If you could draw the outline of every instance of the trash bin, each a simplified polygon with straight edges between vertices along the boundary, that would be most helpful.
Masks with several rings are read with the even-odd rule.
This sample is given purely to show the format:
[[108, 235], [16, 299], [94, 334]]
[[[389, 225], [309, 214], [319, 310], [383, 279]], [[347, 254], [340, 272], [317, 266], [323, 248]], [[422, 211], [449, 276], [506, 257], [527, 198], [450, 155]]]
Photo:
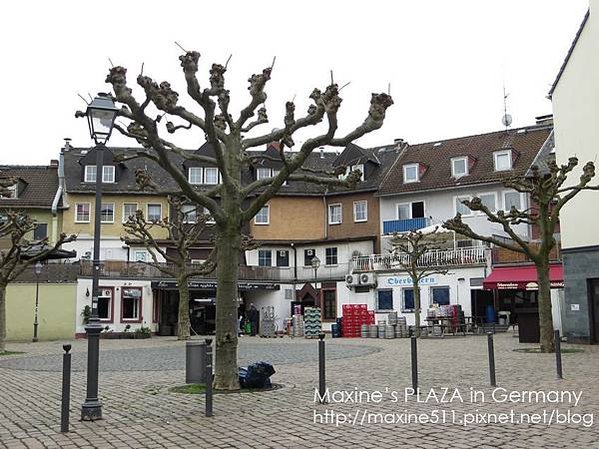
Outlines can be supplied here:
[[206, 347], [205, 342], [199, 341], [190, 341], [186, 343], [186, 360], [185, 383], [190, 384], [205, 383], [205, 373], [206, 369], [205, 365]]
[[540, 339], [539, 314], [537, 308], [523, 308], [516, 311], [518, 319], [519, 343], [539, 343]]

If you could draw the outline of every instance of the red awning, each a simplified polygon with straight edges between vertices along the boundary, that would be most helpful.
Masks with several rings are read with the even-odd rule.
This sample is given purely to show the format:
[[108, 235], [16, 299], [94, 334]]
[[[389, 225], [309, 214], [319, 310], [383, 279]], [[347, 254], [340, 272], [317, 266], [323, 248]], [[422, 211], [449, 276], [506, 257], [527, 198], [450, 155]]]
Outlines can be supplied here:
[[[493, 268], [491, 273], [483, 282], [483, 288], [490, 290], [498, 289], [499, 290], [538, 290], [536, 266], [522, 266], [500, 267]], [[563, 268], [561, 264], [552, 264], [550, 267], [550, 278], [551, 288], [563, 288]]]

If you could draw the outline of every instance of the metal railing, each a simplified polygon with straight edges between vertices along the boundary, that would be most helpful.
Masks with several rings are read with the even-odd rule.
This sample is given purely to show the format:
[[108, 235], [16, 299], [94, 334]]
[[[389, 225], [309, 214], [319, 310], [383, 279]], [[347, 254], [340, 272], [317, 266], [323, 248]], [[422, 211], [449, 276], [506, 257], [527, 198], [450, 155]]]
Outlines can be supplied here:
[[[417, 266], [429, 268], [432, 267], [454, 267], [484, 265], [488, 264], [489, 260], [489, 252], [488, 248], [481, 246], [442, 250], [435, 250], [425, 253], [418, 261]], [[405, 253], [390, 253], [388, 254], [376, 254], [365, 256], [357, 256], [352, 259], [351, 267], [354, 272], [401, 270], [410, 263], [410, 256]]]
[[419, 218], [405, 219], [383, 221], [383, 234], [391, 234], [397, 232], [406, 232], [418, 230], [427, 227], [430, 223], [429, 218], [425, 217], [417, 217]]

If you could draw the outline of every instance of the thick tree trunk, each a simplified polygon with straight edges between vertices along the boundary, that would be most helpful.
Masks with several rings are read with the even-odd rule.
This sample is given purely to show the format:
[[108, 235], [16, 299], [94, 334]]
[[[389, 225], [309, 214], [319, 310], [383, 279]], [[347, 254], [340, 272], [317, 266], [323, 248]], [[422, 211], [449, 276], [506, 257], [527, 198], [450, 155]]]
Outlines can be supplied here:
[[413, 284], [414, 305], [415, 319], [415, 327], [416, 325], [415, 334], [418, 337], [420, 337], [421, 313], [420, 289], [417, 282]]
[[237, 360], [238, 328], [237, 312], [238, 306], [238, 269], [241, 246], [241, 229], [234, 225], [230, 225], [225, 229], [219, 230], [217, 241], [217, 274], [218, 278], [216, 304], [216, 356], [214, 388], [224, 390], [234, 390], [239, 389], [239, 384]]
[[0, 283], [0, 353], [5, 352], [6, 348], [5, 349], [6, 335], [6, 285]]
[[538, 302], [539, 314], [540, 336], [540, 343], [542, 352], [554, 352], [555, 350], [554, 334], [550, 288], [549, 267], [549, 263], [545, 263], [537, 265], [538, 288]]
[[189, 292], [189, 288], [187, 276], [179, 276], [178, 279], [179, 300], [178, 313], [178, 340], [188, 340], [190, 336], [189, 300], [190, 298]]

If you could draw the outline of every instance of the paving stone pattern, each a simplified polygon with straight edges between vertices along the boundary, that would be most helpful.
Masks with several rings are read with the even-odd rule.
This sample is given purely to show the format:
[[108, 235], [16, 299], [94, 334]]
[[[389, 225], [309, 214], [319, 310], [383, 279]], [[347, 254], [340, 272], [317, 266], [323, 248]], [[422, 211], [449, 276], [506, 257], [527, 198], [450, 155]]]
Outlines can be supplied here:
[[[182, 344], [170, 338], [154, 338], [147, 340], [102, 340], [102, 362], [127, 360], [127, 368], [141, 362], [147, 371], [104, 369], [100, 375], [100, 394], [103, 401], [104, 420], [92, 423], [77, 421], [85, 394], [85, 372], [73, 371], [71, 433], [59, 434], [61, 375], [48, 360], [61, 357], [61, 342], [8, 344], [8, 350], [26, 352], [22, 355], [4, 356], [0, 361], [0, 448], [73, 448], [86, 447], [109, 448], [282, 448], [362, 448], [599, 448], [599, 428], [596, 422], [588, 429], [579, 424], [496, 424], [482, 423], [465, 426], [457, 422], [400, 424], [396, 422], [334, 425], [313, 422], [329, 410], [355, 417], [364, 412], [387, 414], [408, 412], [431, 415], [433, 411], [462, 414], [466, 412], [507, 413], [512, 409], [517, 412], [540, 413], [557, 409], [599, 415], [599, 347], [585, 345], [583, 353], [564, 354], [565, 380], [556, 380], [554, 355], [518, 353], [513, 348], [522, 347], [510, 333], [496, 335], [495, 340], [498, 385], [509, 390], [583, 390], [579, 406], [530, 403], [519, 404], [454, 402], [447, 404], [409, 402], [394, 403], [387, 399], [379, 403], [313, 404], [317, 378], [316, 340], [242, 338], [240, 353], [242, 358], [263, 354], [276, 360], [274, 381], [285, 386], [270, 392], [215, 395], [213, 418], [203, 417], [204, 396], [168, 393], [169, 387], [184, 383], [184, 372], [180, 369]], [[387, 340], [369, 339], [327, 339], [327, 384], [331, 390], [402, 390], [410, 385], [410, 347], [408, 339]], [[420, 387], [427, 391], [432, 387], [458, 388], [465, 396], [471, 387], [490, 395], [485, 336], [419, 340]], [[72, 342], [74, 354], [85, 353], [86, 341]], [[151, 363], [148, 358], [163, 359]]]

